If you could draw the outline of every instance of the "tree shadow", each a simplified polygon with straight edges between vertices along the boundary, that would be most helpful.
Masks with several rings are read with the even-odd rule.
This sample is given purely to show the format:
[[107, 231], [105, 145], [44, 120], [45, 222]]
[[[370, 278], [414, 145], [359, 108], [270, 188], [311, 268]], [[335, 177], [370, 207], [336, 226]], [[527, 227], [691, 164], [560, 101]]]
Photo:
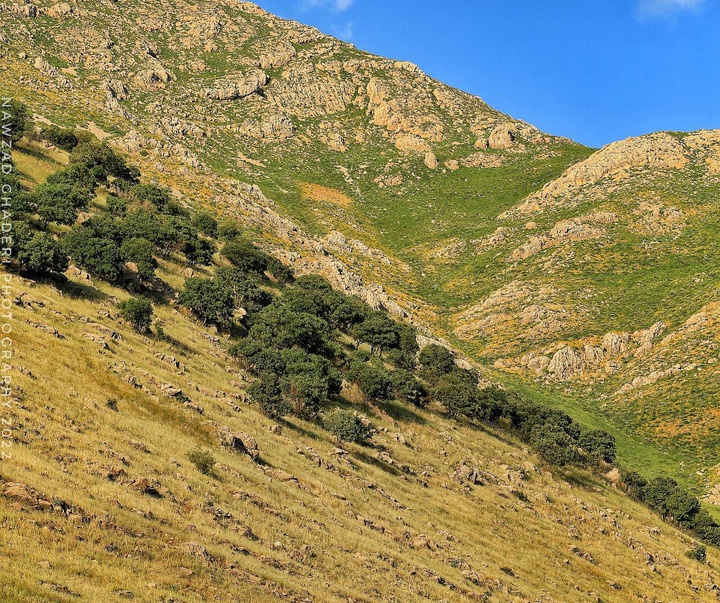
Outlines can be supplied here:
[[378, 459], [373, 457], [366, 453], [361, 451], [354, 451], [352, 454], [356, 459], [364, 463], [375, 467], [393, 476], [399, 476], [404, 474], [400, 470]]
[[405, 423], [416, 423], [420, 425], [426, 425], [428, 421], [415, 412], [409, 407], [403, 403], [394, 400], [383, 403], [381, 407], [393, 420]]
[[93, 286], [75, 282], [75, 281], [68, 280], [68, 281], [59, 285], [58, 287], [61, 293], [72, 298], [81, 299], [97, 302], [109, 299], [108, 295], [97, 289]]

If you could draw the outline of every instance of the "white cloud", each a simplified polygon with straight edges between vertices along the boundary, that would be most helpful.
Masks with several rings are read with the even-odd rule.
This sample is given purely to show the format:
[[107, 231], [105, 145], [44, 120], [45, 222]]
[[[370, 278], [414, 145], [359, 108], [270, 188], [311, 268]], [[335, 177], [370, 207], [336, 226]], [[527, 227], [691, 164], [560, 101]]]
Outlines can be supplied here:
[[352, 40], [353, 36], [353, 22], [349, 22], [344, 25], [340, 26], [335, 26], [332, 28], [332, 32], [335, 37], [344, 41], [348, 41]]
[[302, 0], [301, 5], [301, 9], [304, 10], [314, 9], [318, 8], [331, 10], [333, 12], [344, 12], [352, 6], [354, 0]]
[[641, 19], [669, 17], [682, 12], [695, 12], [701, 9], [706, 0], [641, 0], [639, 7], [639, 15]]

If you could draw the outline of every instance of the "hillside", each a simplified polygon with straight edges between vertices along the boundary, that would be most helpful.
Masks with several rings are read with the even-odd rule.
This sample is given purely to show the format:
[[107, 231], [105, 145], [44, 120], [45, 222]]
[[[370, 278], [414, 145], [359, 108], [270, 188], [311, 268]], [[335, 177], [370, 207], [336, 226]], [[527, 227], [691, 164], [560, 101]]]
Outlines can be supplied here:
[[[246, 395], [255, 377], [228, 350], [228, 333], [205, 327], [174, 301], [156, 301], [153, 331], [139, 332], [120, 316], [128, 292], [71, 267], [64, 284], [13, 277], [12, 319], [15, 372], [12, 407], [3, 409], [3, 420], [12, 427], [11, 457], [0, 466], [0, 510], [4, 527], [2, 566], [8, 578], [0, 588], [3, 601], [263, 601], [544, 601], [715, 600], [720, 576], [715, 569], [716, 551], [709, 551], [707, 565], [685, 557], [698, 543], [619, 491], [612, 482], [576, 465], [553, 468], [501, 429], [451, 420], [434, 405], [426, 409], [397, 401], [367, 402], [350, 383], [343, 386], [342, 398], [332, 400], [368, 418], [377, 433], [368, 444], [342, 444], [316, 421], [297, 418], [269, 419]], [[36, 187], [65, 164], [68, 154], [31, 141], [15, 150], [16, 166], [28, 186]], [[161, 281], [176, 287], [188, 278], [186, 264], [173, 255], [156, 268]], [[109, 197], [102, 190], [91, 206], [92, 221], [107, 210]], [[207, 466], [197, 461], [192, 452], [200, 450], [211, 457]], [[219, 266], [193, 269], [205, 278]]]
[[[587, 430], [604, 429], [617, 438], [619, 463], [647, 475], [670, 475], [709, 503], [720, 503], [718, 386], [717, 203], [720, 184], [720, 133], [656, 133], [595, 150], [539, 131], [425, 75], [414, 65], [368, 54], [306, 26], [277, 18], [249, 2], [171, 0], [5, 2], [0, 8], [1, 97], [11, 96], [30, 107], [35, 131], [20, 141], [13, 155], [24, 186], [33, 191], [66, 168], [70, 156], [37, 134], [52, 123], [105, 143], [142, 174], [141, 180], [169, 188], [174, 213], [161, 218], [189, 239], [151, 262], [156, 280], [137, 289], [151, 295], [158, 324], [140, 334], [119, 317], [129, 291], [71, 266], [63, 278], [16, 278], [13, 305], [16, 359], [13, 460], [0, 466], [6, 576], [2, 600], [288, 601], [715, 601], [717, 551], [708, 550], [708, 565], [685, 557], [695, 541], [619, 490], [616, 473], [550, 464], [526, 432], [506, 428], [514, 408], [491, 421], [452, 419], [445, 405], [368, 400], [344, 368], [362, 345], [343, 329], [328, 356], [344, 370], [342, 395], [324, 400], [318, 417], [270, 419], [247, 392], [259, 380], [232, 344], [251, 330], [256, 300], [293, 298], [273, 272], [252, 279], [250, 306], [236, 309], [227, 329], [206, 326], [177, 301], [190, 278], [214, 279], [229, 261], [182, 220], [202, 213], [241, 223], [243, 234], [299, 275], [324, 275], [336, 289], [417, 328], [419, 344], [448, 343], [465, 356], [459, 366], [480, 369], [482, 387], [496, 384], [516, 398], [563, 409]], [[370, 443], [341, 445], [322, 425], [333, 404], [360, 413], [378, 430]], [[109, 177], [79, 214], [77, 224], [112, 213], [110, 197], [146, 209], [153, 205]], [[76, 227], [39, 216], [32, 226], [60, 241]], [[397, 374], [402, 358], [369, 350], [370, 363]], [[187, 458], [193, 449], [209, 450], [216, 463], [204, 474]]]
[[[717, 278], [713, 272], [718, 152], [717, 133], [659, 134], [617, 143], [597, 153], [497, 112], [481, 100], [432, 80], [411, 64], [371, 56], [308, 27], [279, 19], [248, 2], [151, 2], [121, 7], [116, 3], [8, 3], [2, 37], [7, 92], [29, 101], [42, 118], [63, 125], [86, 125], [130, 156], [148, 174], [173, 188], [178, 195], [239, 217], [262, 233], [278, 255], [301, 272], [322, 272], [339, 288], [409, 317], [459, 346], [486, 366], [492, 379], [519, 383], [542, 396], [562, 397], [566, 407], [580, 416], [581, 408], [638, 442], [673, 453], [665, 469], [683, 473], [686, 481], [708, 489], [714, 485], [718, 426], [713, 406], [715, 388], [712, 323]], [[643, 462], [652, 470], [657, 455], [642, 453]], [[621, 447], [621, 455], [634, 458], [640, 448]]]

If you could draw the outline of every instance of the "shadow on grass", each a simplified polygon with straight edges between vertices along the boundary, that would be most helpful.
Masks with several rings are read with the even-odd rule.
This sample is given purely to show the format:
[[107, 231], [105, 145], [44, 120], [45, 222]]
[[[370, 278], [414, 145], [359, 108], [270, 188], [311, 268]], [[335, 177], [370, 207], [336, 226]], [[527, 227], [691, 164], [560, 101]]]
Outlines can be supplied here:
[[398, 401], [389, 401], [382, 404], [381, 408], [395, 421], [407, 423], [416, 423], [422, 425], [426, 425], [427, 421], [408, 406], [405, 404]]
[[591, 491], [595, 491], [602, 486], [595, 478], [583, 471], [575, 467], [570, 466], [566, 466], [561, 468], [553, 468], [559, 477], [571, 485]]
[[68, 281], [58, 286], [59, 289], [63, 295], [66, 295], [72, 298], [83, 299], [90, 301], [104, 301], [108, 299], [108, 295], [93, 287], [95, 286], [83, 284], [68, 280]]
[[404, 474], [398, 469], [373, 457], [366, 453], [361, 451], [354, 451], [350, 454], [358, 460], [364, 463], [375, 467], [396, 477]]

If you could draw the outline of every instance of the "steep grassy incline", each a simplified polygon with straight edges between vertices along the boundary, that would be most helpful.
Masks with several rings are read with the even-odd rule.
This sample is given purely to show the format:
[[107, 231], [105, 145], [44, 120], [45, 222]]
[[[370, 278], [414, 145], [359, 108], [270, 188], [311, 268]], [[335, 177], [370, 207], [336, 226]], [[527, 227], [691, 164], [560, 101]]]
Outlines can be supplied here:
[[[715, 601], [719, 582], [717, 553], [711, 549], [707, 566], [684, 556], [694, 542], [618, 491], [610, 482], [577, 468], [551, 469], [505, 435], [445, 419], [442, 415], [395, 402], [368, 405], [347, 385], [340, 403], [367, 416], [378, 431], [370, 445], [349, 444], [342, 447], [319, 424], [292, 418], [278, 423], [267, 418], [245, 399], [250, 377], [226, 351], [227, 342], [170, 301], [154, 305], [164, 336], [139, 334], [118, 317], [118, 305], [129, 293], [70, 271], [71, 280], [60, 288], [14, 277], [12, 306], [16, 377], [11, 408], [3, 407], [3, 419], [12, 423], [12, 458], [0, 464], [0, 567], [4, 572], [0, 600], [15, 603], [90, 601], [192, 602], [209, 601], [271, 602], [485, 601], [490, 602]], [[27, 185], [37, 184], [66, 161], [65, 154], [34, 144], [16, 154], [17, 165]], [[185, 265], [162, 260], [157, 275], [176, 288]], [[187, 455], [198, 448], [212, 455], [207, 466], [193, 464]]]
[[83, 124], [131, 156], [144, 173], [173, 188], [177, 195], [243, 220], [299, 273], [322, 272], [339, 288], [409, 318], [456, 344], [486, 367], [487, 376], [561, 405], [588, 424], [596, 423], [621, 435], [621, 458], [652, 472], [668, 472], [700, 490], [712, 491], [718, 479], [717, 346], [717, 211], [720, 151], [717, 133], [658, 134], [619, 143], [597, 152], [505, 116], [478, 99], [430, 79], [413, 65], [370, 55], [306, 26], [278, 19], [249, 2], [134, 1], [53, 3], [45, 0], [31, 3], [12, 1], [2, 13], [3, 92], [26, 101], [44, 119], [67, 125]]

